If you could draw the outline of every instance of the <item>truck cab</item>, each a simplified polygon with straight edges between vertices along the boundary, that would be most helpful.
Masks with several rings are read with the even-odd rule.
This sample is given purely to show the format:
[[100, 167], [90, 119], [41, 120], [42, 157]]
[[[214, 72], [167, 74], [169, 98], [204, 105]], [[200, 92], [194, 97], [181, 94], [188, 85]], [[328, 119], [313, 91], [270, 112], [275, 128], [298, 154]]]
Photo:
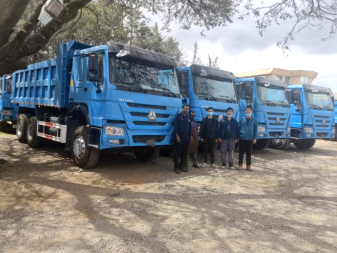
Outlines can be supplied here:
[[3, 132], [10, 129], [15, 127], [16, 126], [17, 114], [18, 106], [14, 104], [11, 103], [11, 95], [12, 83], [12, 79], [11, 75], [5, 75], [1, 77], [0, 78], [0, 118], [1, 122], [0, 123], [0, 130]]
[[[143, 161], [151, 160], [159, 151], [159, 147], [170, 146], [174, 119], [182, 104], [176, 71], [176, 61], [172, 58], [165, 55], [112, 41], [100, 46], [94, 46], [72, 41], [59, 44], [57, 58], [43, 62], [32, 64], [25, 70], [14, 72], [13, 94], [14, 102], [21, 104], [19, 109], [21, 126], [17, 133], [19, 141], [26, 142], [32, 147], [39, 147], [43, 138], [65, 143], [66, 149], [71, 151], [73, 159], [76, 165], [83, 168], [91, 168], [96, 164], [100, 150], [132, 151], [138, 160]], [[37, 132], [29, 130], [29, 126]]]
[[180, 83], [180, 89], [183, 96], [183, 103], [189, 104], [191, 110], [195, 111], [195, 120], [198, 122], [199, 126], [203, 118], [207, 116], [206, 108], [210, 107], [214, 107], [214, 115], [220, 122], [226, 114], [227, 107], [232, 107], [234, 111], [233, 117], [238, 118], [238, 103], [235, 91], [234, 81], [235, 77], [233, 73], [218, 69], [196, 65], [192, 65], [189, 67], [182, 67], [178, 68], [178, 71]]
[[264, 77], [256, 77], [252, 78], [238, 78], [235, 83], [237, 92], [239, 99], [240, 117], [245, 117], [245, 109], [247, 105], [251, 105], [253, 109], [253, 116], [258, 120], [258, 137], [257, 142], [253, 147], [256, 149], [261, 150], [268, 147], [272, 139], [276, 139], [289, 138], [290, 134], [289, 124], [290, 112], [290, 106], [286, 96], [287, 85], [284, 83], [278, 80], [269, 79]]
[[335, 120], [334, 99], [332, 91], [328, 88], [320, 86], [308, 85], [289, 85], [289, 98], [291, 105], [291, 118], [290, 122], [291, 132], [291, 138], [289, 141], [294, 143], [295, 146], [302, 149], [308, 149], [314, 146], [316, 139], [335, 139]]

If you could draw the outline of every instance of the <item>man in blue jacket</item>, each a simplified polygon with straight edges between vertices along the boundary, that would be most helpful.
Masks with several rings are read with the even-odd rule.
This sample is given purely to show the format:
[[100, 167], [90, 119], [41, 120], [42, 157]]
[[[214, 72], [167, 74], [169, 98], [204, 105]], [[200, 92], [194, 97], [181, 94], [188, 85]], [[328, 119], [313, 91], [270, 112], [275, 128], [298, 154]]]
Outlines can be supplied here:
[[252, 171], [251, 166], [251, 155], [252, 147], [256, 142], [257, 135], [258, 129], [258, 124], [256, 119], [251, 116], [253, 111], [251, 106], [247, 106], [245, 112], [246, 112], [246, 116], [240, 119], [239, 126], [240, 131], [239, 152], [239, 168], [240, 170], [243, 166], [243, 160], [245, 152], [246, 154], [246, 168], [248, 171]]
[[224, 118], [223, 122], [220, 123], [219, 130], [219, 140], [221, 143], [221, 152], [222, 166], [223, 170], [226, 166], [227, 156], [227, 151], [229, 151], [229, 169], [234, 169], [234, 155], [235, 143], [237, 143], [239, 136], [239, 132], [238, 123], [236, 119], [232, 118], [233, 112], [233, 108], [229, 107], [227, 110], [227, 117]]
[[191, 136], [191, 129], [190, 118], [188, 114], [189, 110], [189, 105], [185, 104], [182, 108], [182, 112], [176, 115], [175, 119], [174, 128], [174, 133], [173, 133], [175, 141], [174, 152], [174, 169], [175, 173], [179, 174], [181, 172], [179, 171], [188, 172], [188, 170], [185, 166], [188, 154], [188, 150], [190, 141], [192, 137]]

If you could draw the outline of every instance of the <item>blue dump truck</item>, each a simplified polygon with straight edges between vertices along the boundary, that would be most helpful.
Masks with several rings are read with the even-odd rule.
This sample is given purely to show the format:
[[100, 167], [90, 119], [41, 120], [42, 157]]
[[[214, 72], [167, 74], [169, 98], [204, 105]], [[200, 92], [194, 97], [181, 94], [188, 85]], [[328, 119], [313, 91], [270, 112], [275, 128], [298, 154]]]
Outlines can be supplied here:
[[290, 121], [291, 133], [290, 139], [278, 140], [271, 144], [271, 147], [279, 149], [287, 149], [292, 142], [298, 148], [303, 149], [307, 149], [311, 148], [315, 145], [316, 139], [335, 139], [335, 124], [334, 99], [333, 94], [329, 88], [311, 85], [289, 85], [288, 96], [291, 106], [291, 117]]
[[290, 106], [286, 96], [287, 85], [279, 80], [274, 80], [263, 77], [257, 77], [253, 78], [240, 78], [236, 79], [236, 88], [239, 99], [240, 117], [245, 117], [245, 109], [247, 105], [251, 105], [253, 109], [253, 113], [258, 122], [258, 137], [257, 142], [253, 147], [259, 151], [268, 147], [272, 139], [278, 139], [289, 138], [290, 134], [289, 124], [290, 112]]
[[337, 141], [337, 136], [336, 132], [337, 128], [337, 101], [335, 101], [334, 104], [335, 118], [335, 141]]
[[178, 68], [179, 81], [180, 85], [180, 90], [183, 97], [183, 103], [190, 104], [190, 110], [194, 110], [196, 115], [195, 120], [200, 124], [203, 118], [207, 116], [206, 108], [210, 107], [214, 107], [214, 116], [221, 120], [226, 114], [227, 107], [232, 107], [236, 118], [238, 115], [238, 105], [234, 83], [235, 77], [233, 73], [218, 69], [196, 65], [192, 65], [189, 67], [182, 67]]
[[171, 144], [174, 118], [182, 104], [176, 71], [176, 63], [174, 59], [165, 55], [119, 43], [108, 41], [107, 45], [95, 46], [72, 41], [58, 45], [57, 58], [29, 65], [27, 69], [17, 71], [13, 73], [12, 90], [12, 103], [19, 104], [17, 130], [17, 137], [20, 142], [27, 142], [30, 147], [35, 148], [40, 147], [45, 139], [51, 140], [65, 144], [66, 150], [71, 151], [73, 160], [76, 165], [83, 168], [93, 167], [97, 161], [101, 150], [113, 149], [117, 151], [132, 151], [138, 160], [147, 161], [153, 158], [158, 152], [159, 147]]
[[10, 99], [11, 95], [12, 83], [12, 79], [11, 75], [5, 75], [2, 77], [0, 77], [0, 117], [1, 121], [0, 124], [0, 129], [3, 133], [4, 132], [13, 128], [16, 126], [17, 116], [18, 106], [14, 104], [12, 104]]

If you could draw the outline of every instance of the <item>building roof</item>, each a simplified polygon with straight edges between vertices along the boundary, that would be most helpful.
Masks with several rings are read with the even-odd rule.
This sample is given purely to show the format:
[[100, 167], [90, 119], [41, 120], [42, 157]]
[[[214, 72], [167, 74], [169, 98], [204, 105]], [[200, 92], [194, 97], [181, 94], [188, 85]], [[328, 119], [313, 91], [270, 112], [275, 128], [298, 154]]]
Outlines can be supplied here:
[[252, 77], [257, 76], [272, 75], [289, 76], [287, 77], [299, 76], [303, 76], [315, 79], [317, 77], [318, 73], [314, 71], [302, 70], [289, 70], [277, 68], [267, 68], [269, 69], [264, 69], [248, 71], [245, 72], [235, 73], [236, 78], [237, 77]]

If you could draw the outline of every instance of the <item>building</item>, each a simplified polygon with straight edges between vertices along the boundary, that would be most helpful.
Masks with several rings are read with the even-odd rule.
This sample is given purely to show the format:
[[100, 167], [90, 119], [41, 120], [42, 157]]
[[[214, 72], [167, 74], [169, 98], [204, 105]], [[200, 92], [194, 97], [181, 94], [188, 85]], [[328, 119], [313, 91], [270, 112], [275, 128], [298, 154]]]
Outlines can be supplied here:
[[317, 77], [318, 73], [313, 71], [301, 70], [288, 70], [277, 68], [268, 68], [270, 69], [265, 69], [249, 71], [245, 72], [235, 73], [235, 76], [238, 77], [244, 78], [245, 77], [249, 77], [264, 76], [268, 78], [273, 79], [280, 80], [288, 84], [294, 84], [292, 85], [301, 84], [312, 84], [313, 80]]

